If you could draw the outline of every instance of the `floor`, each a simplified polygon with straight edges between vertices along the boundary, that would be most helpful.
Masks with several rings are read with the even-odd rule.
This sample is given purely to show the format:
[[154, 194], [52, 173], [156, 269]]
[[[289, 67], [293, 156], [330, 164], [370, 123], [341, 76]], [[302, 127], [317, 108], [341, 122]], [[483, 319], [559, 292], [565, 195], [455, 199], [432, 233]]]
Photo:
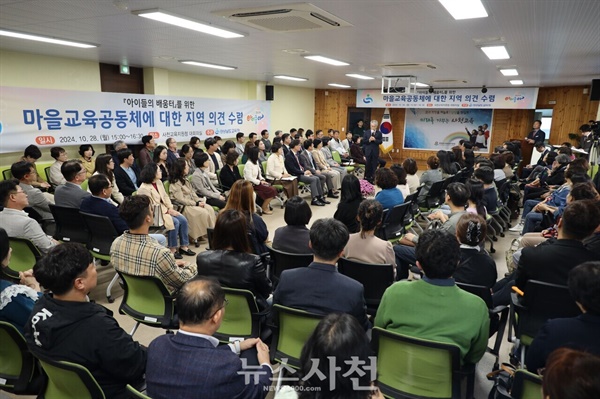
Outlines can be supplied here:
[[[89, 294], [90, 298], [114, 312], [114, 316], [122, 327], [129, 333], [135, 324], [132, 319], [117, 312], [123, 292], [120, 286], [116, 284], [112, 291], [112, 295], [115, 299], [114, 303], [108, 303], [105, 293], [107, 287], [114, 275], [114, 271], [110, 266], [98, 268], [98, 286]], [[487, 352], [478, 364], [475, 383], [475, 398], [486, 398], [492, 386], [491, 382], [486, 379], [486, 374], [492, 370], [495, 357]], [[510, 246], [512, 239], [518, 236], [507, 232], [506, 237], [500, 238], [494, 244], [496, 251], [492, 256], [496, 262], [499, 278], [507, 272], [506, 262], [504, 256], [505, 252]], [[274, 209], [272, 215], [267, 215], [263, 217], [269, 229], [269, 240], [273, 239], [275, 229], [286, 224], [283, 219], [284, 210], [280, 209], [278, 201], [273, 201], [272, 205]], [[135, 334], [135, 339], [144, 345], [148, 345], [154, 338], [163, 333], [161, 330], [141, 325]], [[322, 207], [312, 206], [313, 215], [311, 220], [333, 217], [338, 200], [333, 199], [331, 204]], [[511, 344], [504, 339], [502, 344], [500, 362], [508, 362], [508, 354]], [[25, 398], [27, 396], [10, 396], [0, 391], [0, 399], [16, 397]], [[190, 247], [197, 252], [204, 250], [205, 244], [198, 248]], [[195, 262], [195, 258], [184, 256], [185, 260]], [[489, 341], [491, 347], [494, 343], [495, 335]], [[489, 243], [485, 246], [489, 250]]]

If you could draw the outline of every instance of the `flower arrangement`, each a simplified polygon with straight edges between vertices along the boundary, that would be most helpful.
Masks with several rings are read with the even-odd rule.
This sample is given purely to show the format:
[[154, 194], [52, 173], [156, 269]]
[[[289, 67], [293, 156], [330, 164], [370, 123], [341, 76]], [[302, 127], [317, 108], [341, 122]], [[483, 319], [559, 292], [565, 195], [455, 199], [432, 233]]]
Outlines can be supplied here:
[[375, 189], [373, 185], [371, 183], [364, 179], [359, 179], [361, 194], [365, 197], [371, 196], [374, 195]]

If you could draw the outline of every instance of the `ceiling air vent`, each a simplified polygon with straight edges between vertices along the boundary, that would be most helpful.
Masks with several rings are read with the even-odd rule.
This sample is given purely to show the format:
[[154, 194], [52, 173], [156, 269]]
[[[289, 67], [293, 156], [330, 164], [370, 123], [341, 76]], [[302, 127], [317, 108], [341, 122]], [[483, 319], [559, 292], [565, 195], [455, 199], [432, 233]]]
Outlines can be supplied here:
[[434, 80], [430, 83], [435, 84], [450, 85], [459, 84], [465, 84], [469, 83], [465, 80], [449, 79], [442, 79], [438, 80]]
[[380, 65], [384, 68], [396, 70], [421, 70], [425, 69], [434, 70], [438, 67], [433, 64], [425, 62], [421, 63], [396, 63], [386, 64]]
[[309, 3], [295, 3], [285, 5], [285, 9], [280, 6], [263, 7], [217, 11], [212, 13], [226, 18], [232, 21], [264, 31], [286, 32], [331, 29], [353, 25]]

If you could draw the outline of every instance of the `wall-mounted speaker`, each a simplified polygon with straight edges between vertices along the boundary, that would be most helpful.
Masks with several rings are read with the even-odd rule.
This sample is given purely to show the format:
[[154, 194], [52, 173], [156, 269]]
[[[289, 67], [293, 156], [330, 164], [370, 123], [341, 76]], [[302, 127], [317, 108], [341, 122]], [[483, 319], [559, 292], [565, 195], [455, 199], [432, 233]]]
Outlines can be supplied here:
[[590, 93], [590, 101], [600, 101], [600, 79], [593, 79], [592, 81]]
[[266, 97], [266, 101], [273, 101], [274, 99], [274, 86], [272, 85], [266, 85], [265, 88]]

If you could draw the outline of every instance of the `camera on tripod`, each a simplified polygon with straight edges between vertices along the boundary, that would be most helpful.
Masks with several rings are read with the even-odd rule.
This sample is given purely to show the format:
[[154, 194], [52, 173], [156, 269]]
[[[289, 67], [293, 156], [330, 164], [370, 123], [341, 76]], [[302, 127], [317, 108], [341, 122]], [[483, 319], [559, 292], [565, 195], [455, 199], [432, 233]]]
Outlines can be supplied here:
[[596, 141], [600, 139], [600, 121], [590, 121], [589, 123], [593, 137], [594, 140]]

